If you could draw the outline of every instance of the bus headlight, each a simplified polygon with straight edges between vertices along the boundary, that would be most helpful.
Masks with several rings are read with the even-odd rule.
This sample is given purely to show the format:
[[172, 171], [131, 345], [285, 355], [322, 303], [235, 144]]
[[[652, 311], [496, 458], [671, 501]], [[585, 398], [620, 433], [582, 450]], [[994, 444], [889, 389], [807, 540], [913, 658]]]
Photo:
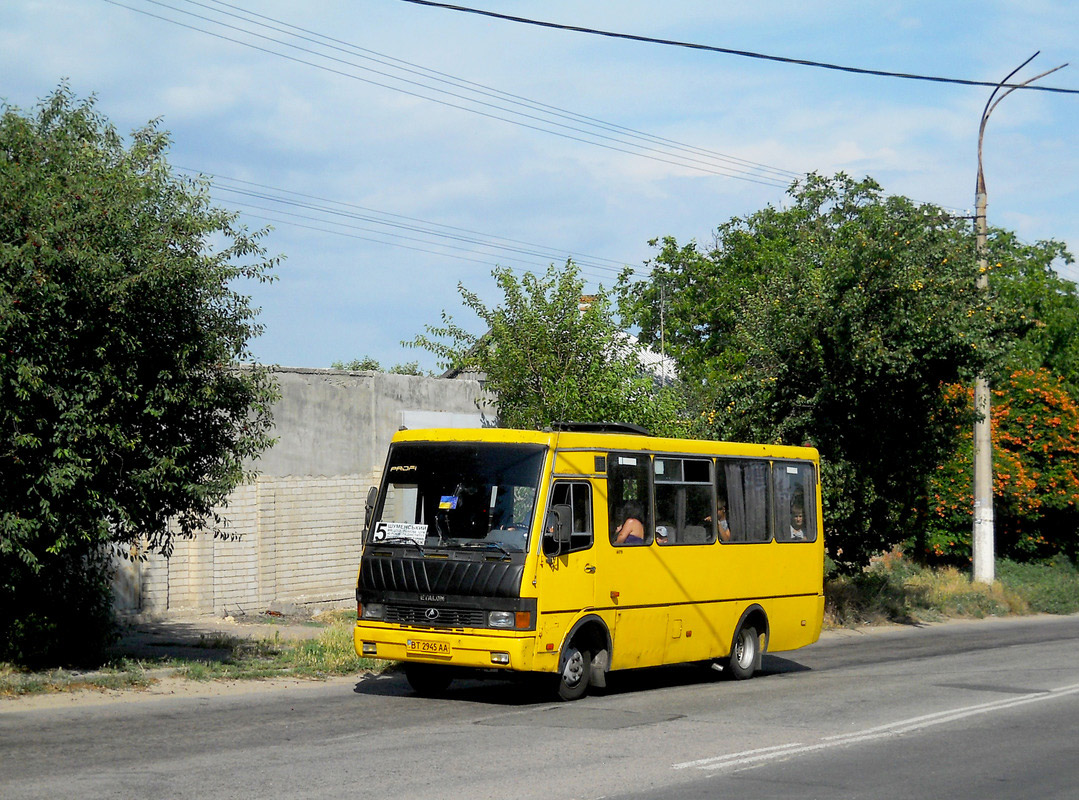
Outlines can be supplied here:
[[368, 620], [380, 620], [384, 618], [385, 614], [385, 605], [382, 603], [367, 603], [362, 606], [361, 618]]
[[527, 611], [492, 611], [488, 613], [488, 626], [493, 628], [516, 629], [525, 630], [531, 628], [531, 613]]

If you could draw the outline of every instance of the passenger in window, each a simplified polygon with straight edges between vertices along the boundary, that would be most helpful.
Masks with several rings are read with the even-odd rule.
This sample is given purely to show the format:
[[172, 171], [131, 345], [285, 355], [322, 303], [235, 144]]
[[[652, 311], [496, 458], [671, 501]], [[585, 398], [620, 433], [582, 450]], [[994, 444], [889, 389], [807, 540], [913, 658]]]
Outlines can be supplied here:
[[792, 505], [791, 510], [790, 535], [790, 540], [805, 540], [805, 515], [804, 508], [800, 505]]
[[669, 530], [667, 526], [663, 525], [656, 526], [656, 533], [655, 540], [660, 545], [665, 545], [669, 543]]
[[[717, 500], [717, 506], [715, 518], [718, 535], [721, 541], [725, 542], [729, 542], [731, 537], [730, 532], [729, 523], [727, 519], [727, 506], [725, 498], [719, 497]], [[704, 522], [710, 525], [712, 521], [712, 516], [706, 516]]]
[[619, 517], [623, 520], [616, 529], [616, 534], [613, 544], [639, 545], [644, 543], [645, 532], [644, 525], [641, 519], [643, 512], [641, 506], [634, 502], [628, 502], [623, 506]]

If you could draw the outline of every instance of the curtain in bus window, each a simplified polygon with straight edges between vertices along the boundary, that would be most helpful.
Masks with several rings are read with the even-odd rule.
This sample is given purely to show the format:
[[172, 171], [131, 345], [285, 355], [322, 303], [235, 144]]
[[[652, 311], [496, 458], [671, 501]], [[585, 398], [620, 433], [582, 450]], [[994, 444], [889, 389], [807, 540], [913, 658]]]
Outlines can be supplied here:
[[742, 487], [742, 476], [741, 463], [729, 461], [717, 463], [717, 473], [722, 475], [724, 486], [717, 489], [718, 496], [727, 500], [727, 512], [731, 543], [745, 541], [745, 512], [744, 493]]
[[728, 514], [732, 542], [759, 542], [768, 541], [770, 537], [768, 517], [768, 463], [761, 461], [730, 461], [723, 464], [728, 500]]
[[761, 461], [751, 461], [744, 464], [743, 475], [746, 500], [746, 525], [747, 541], [766, 542], [771, 538], [769, 529], [768, 510], [768, 463]]

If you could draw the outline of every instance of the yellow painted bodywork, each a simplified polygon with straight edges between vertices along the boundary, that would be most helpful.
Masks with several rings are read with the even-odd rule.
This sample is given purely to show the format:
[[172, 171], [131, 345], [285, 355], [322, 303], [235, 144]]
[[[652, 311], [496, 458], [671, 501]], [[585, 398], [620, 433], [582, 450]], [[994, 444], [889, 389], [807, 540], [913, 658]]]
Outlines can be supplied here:
[[[494, 631], [490, 629], [435, 630], [358, 620], [354, 634], [357, 653], [364, 642], [375, 643], [378, 658], [541, 672], [558, 672], [560, 653], [573, 626], [586, 617], [601, 619], [611, 637], [610, 669], [624, 669], [727, 657], [742, 613], [759, 605], [768, 622], [767, 651], [787, 651], [810, 644], [819, 638], [823, 617], [823, 571], [824, 547], [821, 517], [818, 455], [814, 449], [646, 437], [628, 434], [558, 433], [490, 429], [476, 430], [443, 429], [399, 432], [393, 441], [544, 443], [549, 451], [537, 499], [537, 506], [520, 595], [537, 599], [537, 621], [533, 631]], [[646, 452], [679, 455], [728, 456], [811, 461], [817, 469], [816, 515], [817, 533], [814, 542], [722, 543], [673, 546], [652, 545], [613, 546], [608, 539], [606, 475], [595, 473], [596, 458], [612, 451]], [[551, 485], [557, 479], [588, 480], [593, 488], [594, 538], [592, 548], [549, 558], [541, 553], [541, 531]], [[412, 638], [447, 640], [453, 649], [450, 659], [411, 656], [405, 653], [405, 640]], [[492, 664], [491, 652], [509, 653], [509, 665]]]

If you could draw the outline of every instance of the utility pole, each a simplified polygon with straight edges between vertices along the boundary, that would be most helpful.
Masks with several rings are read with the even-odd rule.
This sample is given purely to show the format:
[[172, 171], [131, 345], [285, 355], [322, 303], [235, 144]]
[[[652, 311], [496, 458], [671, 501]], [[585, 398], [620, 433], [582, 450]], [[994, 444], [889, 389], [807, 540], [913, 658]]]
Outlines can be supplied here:
[[[990, 388], [985, 374], [977, 376], [974, 389], [974, 405], [977, 416], [974, 429], [973, 530], [972, 542], [973, 578], [975, 582], [991, 584], [995, 577], [995, 554], [992, 474], [991, 405]], [[977, 275], [976, 284], [980, 296], [988, 289], [987, 236], [987, 198], [982, 159], [984, 133], [990, 114], [1008, 94], [1060, 69], [1067, 64], [1056, 67], [1009, 88], [996, 99], [997, 94], [1010, 79], [1037, 56], [1037, 52], [1013, 71], [997, 85], [986, 104], [981, 117], [978, 140], [978, 164], [975, 206], [975, 234]]]

